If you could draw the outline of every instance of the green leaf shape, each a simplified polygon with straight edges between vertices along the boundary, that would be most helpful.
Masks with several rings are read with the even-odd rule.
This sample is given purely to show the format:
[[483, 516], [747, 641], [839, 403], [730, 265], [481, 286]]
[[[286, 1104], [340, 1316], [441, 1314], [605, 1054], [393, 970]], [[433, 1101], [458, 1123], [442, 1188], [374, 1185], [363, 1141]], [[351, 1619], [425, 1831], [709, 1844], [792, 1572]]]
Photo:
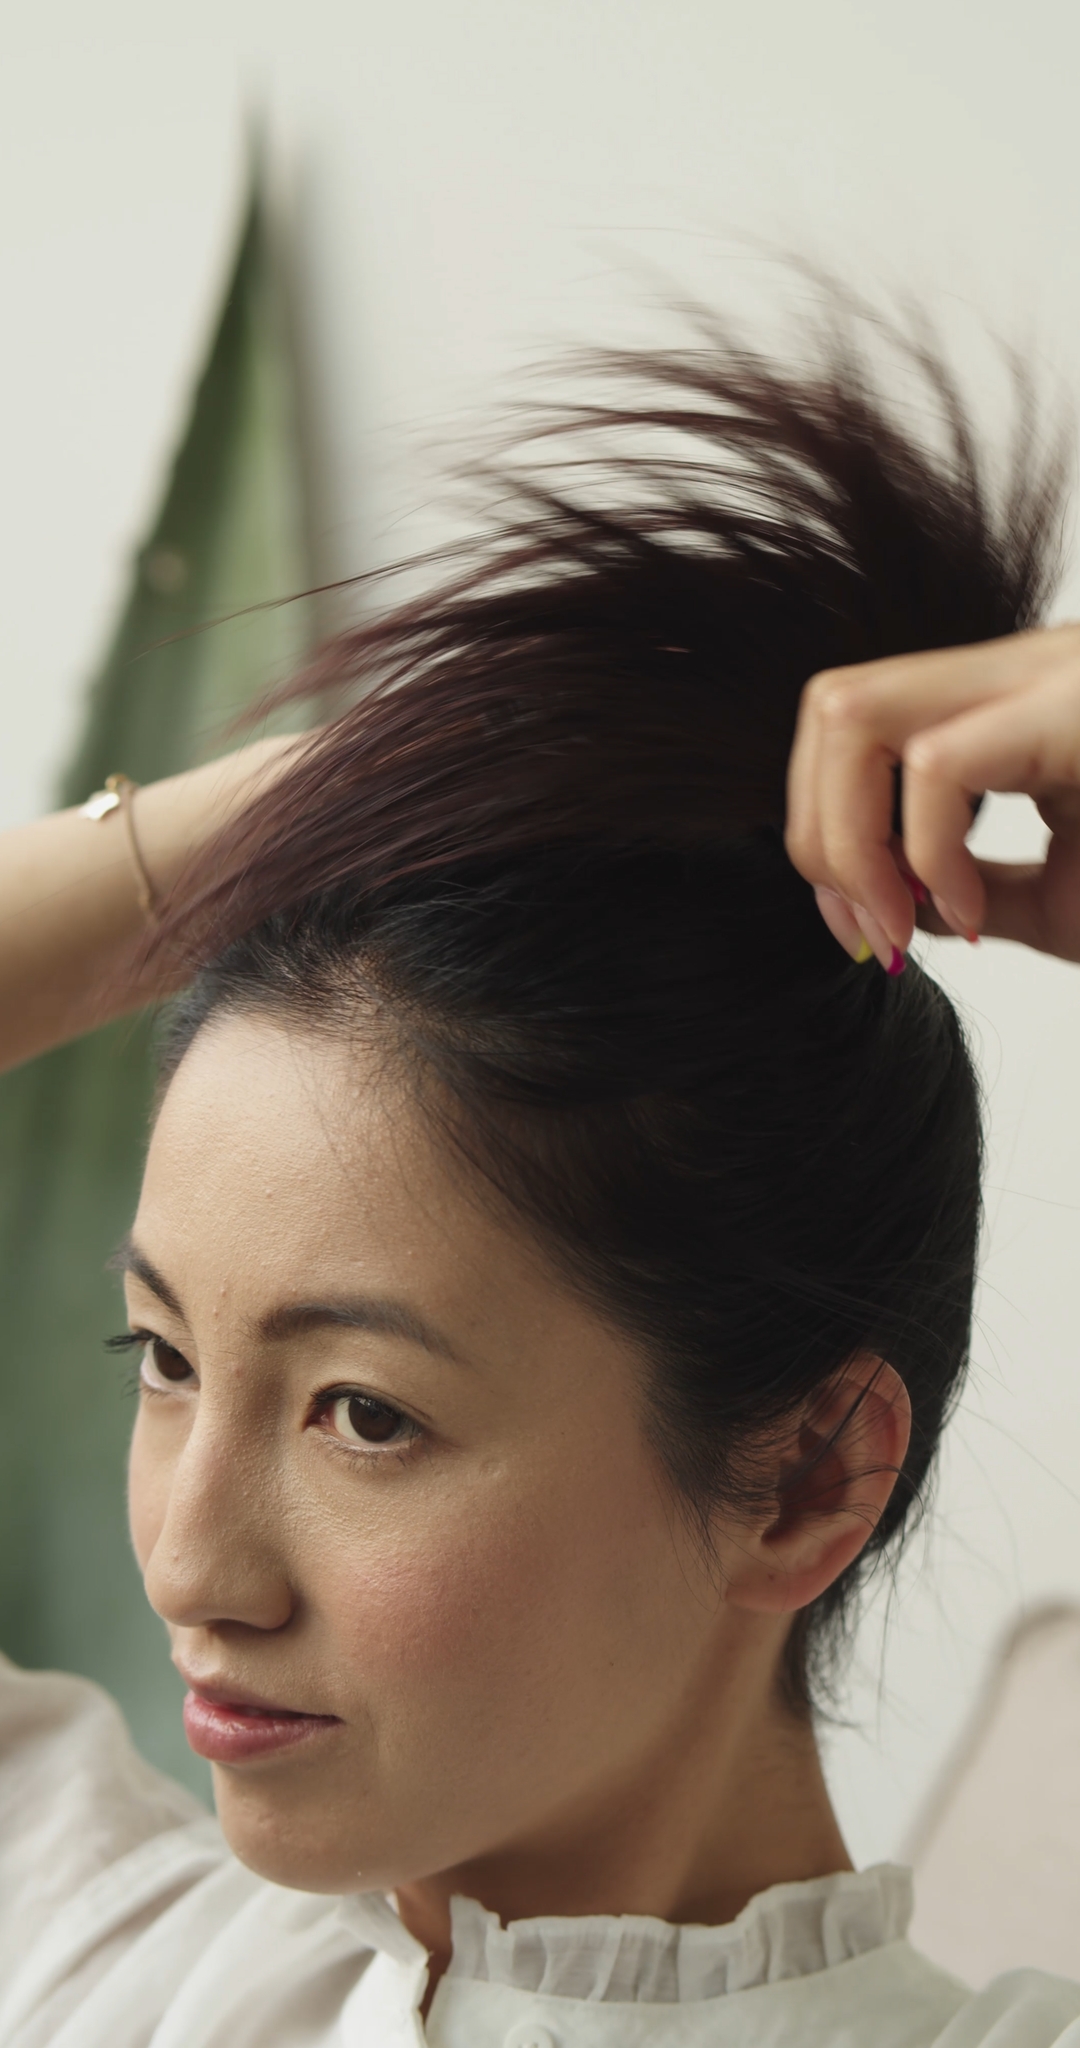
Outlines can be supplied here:
[[[127, 1369], [102, 1351], [105, 1336], [125, 1326], [121, 1289], [105, 1265], [136, 1207], [153, 1081], [152, 1027], [146, 1016], [108, 1027], [0, 1078], [0, 1643], [21, 1664], [78, 1671], [101, 1683], [121, 1702], [144, 1755], [206, 1796], [209, 1774], [185, 1743], [164, 1629], [145, 1601], [127, 1533], [124, 1497], [126, 1450], [134, 1407], [120, 1391]], [[80, 803], [116, 769], [143, 783], [237, 745], [229, 726], [310, 651], [313, 612], [303, 593], [309, 585], [303, 464], [297, 425], [297, 378], [279, 265], [257, 171], [223, 305], [152, 530], [137, 554], [116, 631], [90, 688], [83, 731], [58, 793], [61, 804]], [[281, 713], [261, 731], [300, 721]]]

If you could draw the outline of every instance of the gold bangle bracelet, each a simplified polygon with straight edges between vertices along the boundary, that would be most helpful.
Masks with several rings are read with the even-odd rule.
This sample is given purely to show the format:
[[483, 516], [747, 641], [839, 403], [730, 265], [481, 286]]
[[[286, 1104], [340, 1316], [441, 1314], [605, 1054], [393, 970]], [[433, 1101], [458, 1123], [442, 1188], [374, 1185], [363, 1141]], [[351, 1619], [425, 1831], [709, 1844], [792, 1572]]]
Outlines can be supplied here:
[[100, 821], [118, 810], [122, 813], [132, 865], [135, 871], [137, 900], [147, 919], [152, 922], [156, 920], [159, 910], [159, 900], [140, 847], [134, 819], [134, 796], [140, 785], [122, 773], [113, 773], [108, 776], [102, 789], [93, 793], [80, 808], [78, 815], [93, 821]]

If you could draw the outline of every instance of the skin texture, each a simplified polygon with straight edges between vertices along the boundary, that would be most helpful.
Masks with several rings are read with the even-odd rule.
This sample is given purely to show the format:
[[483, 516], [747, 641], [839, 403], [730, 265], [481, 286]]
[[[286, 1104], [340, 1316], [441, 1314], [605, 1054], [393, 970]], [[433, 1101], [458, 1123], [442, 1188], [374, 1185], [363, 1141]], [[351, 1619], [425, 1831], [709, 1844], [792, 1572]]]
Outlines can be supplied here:
[[[136, 871], [121, 811], [114, 811], [92, 821], [73, 808], [0, 833], [0, 1071], [179, 986], [189, 977], [189, 968], [164, 948], [151, 963], [140, 959], [137, 942], [146, 930]], [[166, 896], [200, 845], [264, 789], [306, 746], [306, 736], [262, 740], [234, 754], [139, 789], [132, 809], [140, 850], [158, 898]]]
[[[406, 1923], [444, 1957], [450, 1895], [464, 1891], [508, 1919], [540, 1913], [630, 1912], [724, 1922], [764, 1885], [848, 1867], [809, 1729], [781, 1705], [775, 1675], [791, 1611], [815, 1597], [856, 1555], [888, 1496], [906, 1445], [907, 1396], [892, 1369], [858, 1359], [817, 1410], [761, 1453], [767, 1482], [776, 1486], [861, 1398], [856, 1415], [812, 1478], [747, 1523], [718, 1515], [710, 1555], [682, 1518], [644, 1432], [641, 1357], [559, 1278], [526, 1230], [484, 1198], [428, 1134], [383, 1049], [311, 1034], [265, 1017], [227, 1016], [204, 1027], [171, 1082], [155, 1127], [132, 1241], [170, 1300], [133, 1270], [126, 1279], [131, 1327], [152, 1338], [131, 1454], [130, 1523], [147, 1590], [189, 1684], [245, 1689], [282, 1708], [338, 1717], [340, 1723], [283, 1752], [213, 1769], [219, 1814], [236, 1854], [271, 1880], [312, 1890], [396, 1889]], [[349, 1388], [402, 1414], [388, 1442], [363, 1442], [325, 1395]], [[355, 1303], [381, 1303], [382, 1329], [297, 1318], [301, 1306]]]

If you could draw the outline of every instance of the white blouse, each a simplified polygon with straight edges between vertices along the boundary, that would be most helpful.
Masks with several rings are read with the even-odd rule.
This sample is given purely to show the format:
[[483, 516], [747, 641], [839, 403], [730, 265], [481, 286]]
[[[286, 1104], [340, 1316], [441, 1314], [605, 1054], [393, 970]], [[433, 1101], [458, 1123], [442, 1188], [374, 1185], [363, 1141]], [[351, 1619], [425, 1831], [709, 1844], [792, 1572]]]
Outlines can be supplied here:
[[453, 1958], [422, 2021], [428, 1959], [383, 1895], [331, 1898], [286, 1890], [253, 1876], [232, 1857], [216, 1824], [189, 1795], [138, 1758], [116, 1706], [95, 1687], [75, 1677], [20, 1672], [0, 1657], [0, 2048], [426, 2048], [796, 2048], [1080, 2048], [1080, 1986], [1034, 1972], [1013, 1972], [976, 1996], [913, 1950], [905, 1937], [911, 1902], [909, 1875], [890, 1866], [771, 1888], [725, 1927], [677, 1927], [644, 1917], [549, 1918], [502, 1925], [472, 1900], [453, 1900]]

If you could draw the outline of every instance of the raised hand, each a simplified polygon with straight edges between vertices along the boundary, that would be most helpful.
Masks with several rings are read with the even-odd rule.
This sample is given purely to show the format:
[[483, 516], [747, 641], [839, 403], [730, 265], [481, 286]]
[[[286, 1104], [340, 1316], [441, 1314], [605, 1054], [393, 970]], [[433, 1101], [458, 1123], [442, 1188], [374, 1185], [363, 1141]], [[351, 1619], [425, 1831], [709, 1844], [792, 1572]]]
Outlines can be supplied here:
[[[889, 971], [899, 972], [916, 924], [933, 931], [1008, 938], [1073, 961], [1080, 961], [1080, 627], [1070, 625], [959, 648], [897, 657], [818, 674], [803, 693], [789, 769], [786, 844], [794, 865], [814, 886], [821, 912], [837, 939], [856, 957], [867, 957], [867, 945]], [[986, 791], [1028, 793], [1052, 834], [1045, 862], [1019, 865], [975, 859], [965, 843], [978, 799]], [[894, 830], [897, 767], [902, 773], [902, 839]]]

